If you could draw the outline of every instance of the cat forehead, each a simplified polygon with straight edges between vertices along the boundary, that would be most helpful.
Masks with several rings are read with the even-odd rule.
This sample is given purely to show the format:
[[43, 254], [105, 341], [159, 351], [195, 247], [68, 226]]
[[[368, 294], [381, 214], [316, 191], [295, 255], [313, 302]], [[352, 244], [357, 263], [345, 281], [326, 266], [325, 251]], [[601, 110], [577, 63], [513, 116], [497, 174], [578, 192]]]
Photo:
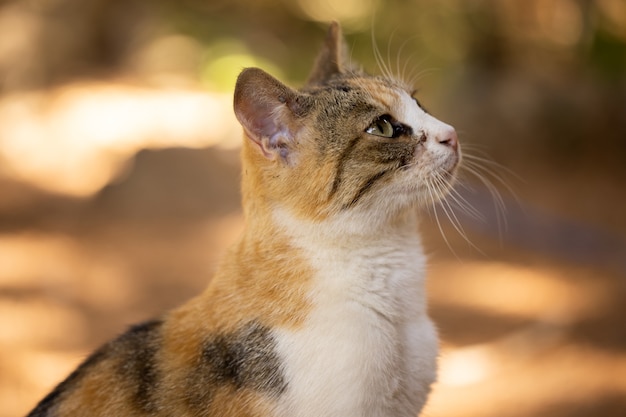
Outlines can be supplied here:
[[403, 113], [408, 102], [413, 106], [416, 104], [411, 97], [409, 91], [404, 85], [389, 79], [381, 77], [361, 76], [348, 77], [336, 79], [332, 82], [318, 89], [314, 93], [321, 93], [325, 92], [330, 93], [328, 99], [332, 106], [337, 99], [337, 95], [343, 96], [346, 105], [351, 107], [358, 102], [362, 105], [355, 108], [369, 107], [374, 111], [384, 111], [398, 113]]
[[360, 77], [351, 80], [350, 84], [368, 93], [374, 98], [383, 101], [391, 103], [393, 101], [398, 99], [403, 93], [406, 94], [406, 90], [403, 86], [396, 82], [387, 78], [371, 77]]
[[379, 116], [383, 113], [387, 113], [400, 122], [411, 127], [415, 131], [421, 131], [430, 130], [437, 131], [443, 129], [447, 125], [430, 116], [421, 106], [413, 96], [408, 87], [401, 83], [381, 77], [370, 77], [368, 78], [357, 78], [352, 81], [352, 85], [356, 86], [366, 93], [369, 98], [374, 105]]
[[386, 111], [400, 121], [407, 122], [424, 112], [416, 101], [412, 96], [407, 87], [397, 82], [384, 78], [365, 78], [361, 79], [357, 79], [353, 82], [367, 94], [367, 95], [377, 106], [381, 111]]

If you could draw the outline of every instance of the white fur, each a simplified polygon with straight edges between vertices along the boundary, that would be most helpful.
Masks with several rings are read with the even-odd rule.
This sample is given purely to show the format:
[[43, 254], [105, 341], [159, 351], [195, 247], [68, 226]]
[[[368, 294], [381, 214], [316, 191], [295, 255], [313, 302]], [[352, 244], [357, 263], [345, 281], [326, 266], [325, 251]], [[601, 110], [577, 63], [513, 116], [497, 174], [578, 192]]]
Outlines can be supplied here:
[[[308, 295], [313, 307], [302, 328], [295, 330], [278, 330], [275, 334], [278, 352], [283, 362], [288, 387], [286, 393], [279, 398], [277, 415], [283, 417], [414, 417], [424, 404], [431, 384], [435, 380], [438, 343], [435, 329], [427, 315], [424, 288], [424, 257], [416, 226], [415, 216], [409, 215], [385, 231], [357, 234], [344, 233], [356, 229], [358, 218], [348, 216], [316, 224], [297, 220], [283, 210], [277, 209], [275, 219], [292, 238], [292, 242], [305, 252], [315, 271], [312, 289]], [[367, 225], [361, 223], [361, 230], [368, 230]]]
[[400, 91], [396, 118], [404, 123], [408, 124], [416, 133], [421, 132], [426, 134], [427, 140], [424, 145], [429, 155], [430, 165], [430, 169], [436, 168], [440, 169], [442, 168], [449, 169], [457, 163], [458, 159], [454, 152], [447, 146], [441, 144], [440, 142], [452, 136], [457, 136], [454, 128], [423, 111], [406, 92]]
[[303, 251], [315, 271], [311, 290], [308, 295], [312, 308], [302, 327], [296, 330], [277, 329], [275, 335], [287, 382], [287, 392], [279, 398], [277, 417], [414, 417], [421, 411], [436, 375], [438, 344], [436, 331], [427, 314], [424, 281], [425, 258], [417, 229], [417, 215], [413, 207], [420, 198], [427, 177], [457, 161], [455, 152], [441, 143], [450, 135], [455, 135], [453, 128], [427, 114], [404, 92], [398, 91], [394, 111], [397, 119], [411, 126], [416, 134], [424, 133], [426, 140], [420, 162], [380, 190], [368, 194], [360, 205], [322, 222], [299, 221], [284, 209], [276, 208], [274, 219], [292, 239], [292, 243]]
[[423, 111], [407, 93], [403, 91], [399, 91], [399, 102], [397, 119], [404, 123], [408, 124], [417, 132], [423, 131], [428, 133], [431, 138], [435, 139], [444, 138], [454, 133], [454, 128]]

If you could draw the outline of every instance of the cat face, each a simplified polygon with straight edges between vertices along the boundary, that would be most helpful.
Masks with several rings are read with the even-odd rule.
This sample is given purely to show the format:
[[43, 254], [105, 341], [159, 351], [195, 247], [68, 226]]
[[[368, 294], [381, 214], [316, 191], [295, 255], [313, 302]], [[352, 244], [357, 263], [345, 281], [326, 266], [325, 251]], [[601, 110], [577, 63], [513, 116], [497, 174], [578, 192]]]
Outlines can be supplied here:
[[342, 65], [343, 43], [338, 26], [333, 25], [307, 85], [300, 91], [292, 90], [259, 69], [245, 69], [239, 77], [235, 93], [235, 111], [248, 139], [244, 146], [244, 200], [255, 199], [261, 204], [281, 206], [300, 217], [321, 219], [350, 211], [361, 213], [383, 212], [391, 216], [404, 209], [439, 198], [449, 187], [460, 159], [460, 150], [455, 130], [424, 111], [402, 83], [388, 78], [370, 76]]

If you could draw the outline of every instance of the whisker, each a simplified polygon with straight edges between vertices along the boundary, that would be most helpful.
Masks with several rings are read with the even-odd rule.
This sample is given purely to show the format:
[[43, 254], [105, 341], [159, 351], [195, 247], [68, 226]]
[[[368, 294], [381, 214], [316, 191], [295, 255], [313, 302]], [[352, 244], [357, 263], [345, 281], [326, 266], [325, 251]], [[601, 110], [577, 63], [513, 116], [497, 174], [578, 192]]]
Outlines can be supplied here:
[[349, 49], [348, 62], [348, 67], [350, 68], [354, 68], [353, 51], [354, 53], [355, 47], [355, 41], [353, 41], [353, 42]]
[[424, 69], [414, 74], [415, 70], [415, 69], [412, 70], [410, 74], [409, 81], [408, 81], [410, 85], [414, 85], [422, 78], [426, 75], [432, 73], [439, 71], [439, 69], [435, 68], [430, 68], [428, 69]]
[[[498, 171], [502, 171], [519, 181], [525, 182], [525, 180], [509, 168], [492, 160], [492, 158], [477, 145], [470, 144], [463, 147], [472, 151], [464, 155], [465, 163], [465, 167], [471, 167], [489, 176], [506, 188], [509, 193], [519, 202], [519, 199], [516, 193], [509, 184]], [[476, 155], [478, 153], [483, 156]]]
[[452, 247], [443, 228], [438, 216], [436, 206], [437, 200], [434, 195], [432, 189], [433, 184], [429, 181], [426, 182], [426, 188], [430, 197], [432, 210], [436, 223], [444, 241], [446, 245], [454, 255], [455, 257], [459, 258], [458, 256]]
[[[464, 170], [476, 177], [479, 181], [489, 189], [495, 191], [497, 195], [496, 197], [500, 205], [506, 210], [504, 202], [499, 192], [491, 180], [486, 175], [493, 175], [492, 172], [486, 169], [482, 166], [466, 161], [464, 168]], [[493, 177], [499, 181], [503, 181], [499, 177], [495, 176]]]
[[486, 255], [479, 247], [470, 240], [465, 230], [462, 226], [460, 221], [456, 215], [453, 209], [447, 200], [443, 199], [440, 205], [446, 214], [450, 221], [453, 227], [462, 238], [474, 249], [483, 255]]
[[[517, 180], [523, 182], [527, 182], [511, 169], [497, 162], [492, 160], [485, 152], [477, 151], [483, 153], [483, 157], [478, 156], [473, 154], [464, 154], [464, 158], [466, 158], [474, 162], [477, 162], [488, 165], [497, 169], [505, 171], [509, 175], [513, 176]], [[497, 176], [494, 172], [492, 175]], [[464, 148], [468, 148], [465, 145]]]
[[[474, 244], [469, 238], [466, 232], [456, 214], [448, 201], [444, 197], [440, 202], [440, 206], [450, 221], [453, 227], [459, 234], [469, 245], [480, 253], [485, 255], [483, 251]], [[438, 184], [439, 190], [443, 194], [446, 187], [447, 189], [445, 180], [440, 176], [439, 176], [434, 178]]]
[[[506, 189], [519, 203], [519, 199], [516, 193], [510, 185], [497, 173], [491, 168], [471, 160], [465, 160], [465, 169], [474, 175], [481, 173], [483, 173], [485, 177], [488, 176], [492, 178], [506, 188]], [[493, 184], [490, 180], [489, 183]]]
[[390, 74], [393, 75], [392, 79], [397, 79], [397, 74], [396, 74], [392, 71], [391, 58], [391, 46], [393, 38], [396, 33], [398, 29], [399, 28], [395, 28], [390, 35], [388, 39], [387, 46], [387, 66], [390, 70]]
[[408, 65], [415, 55], [417, 53], [412, 53], [409, 57], [405, 62], [402, 68], [401, 75], [401, 80], [407, 85], [411, 87], [415, 86], [410, 83], [409, 83], [406, 76], [406, 72]]
[[387, 78], [393, 78], [389, 69], [385, 63], [380, 50], [376, 41], [374, 27], [372, 27], [372, 43], [373, 53], [379, 69], [383, 75]]
[[405, 81], [403, 77], [404, 73], [400, 72], [400, 58], [404, 48], [407, 44], [408, 43], [408, 39], [406, 39], [401, 45], [399, 49], [396, 54], [396, 71], [398, 79], [402, 81], [403, 82]]
[[448, 197], [452, 199], [453, 201], [464, 213], [473, 218], [480, 221], [485, 222], [486, 220], [485, 216], [470, 204], [459, 192], [459, 191], [452, 187], [449, 191]]
[[417, 52], [413, 52], [405, 61], [402, 67], [402, 71], [400, 71], [400, 59], [402, 55], [404, 50], [409, 43], [415, 39], [419, 37], [419, 35], [414, 35], [406, 38], [401, 45], [398, 51], [396, 59], [396, 65], [399, 79], [408, 87], [414, 87], [413, 85], [407, 82], [407, 78], [405, 76], [407, 67], [413, 59]]
[[498, 229], [500, 231], [502, 230], [504, 225], [504, 230], [507, 230], [508, 226], [506, 219], [506, 215], [507, 209], [503, 199], [497, 188], [493, 184], [486, 176], [480, 173], [476, 167], [466, 166], [465, 169], [476, 177], [487, 189], [491, 195], [494, 202], [495, 212]]

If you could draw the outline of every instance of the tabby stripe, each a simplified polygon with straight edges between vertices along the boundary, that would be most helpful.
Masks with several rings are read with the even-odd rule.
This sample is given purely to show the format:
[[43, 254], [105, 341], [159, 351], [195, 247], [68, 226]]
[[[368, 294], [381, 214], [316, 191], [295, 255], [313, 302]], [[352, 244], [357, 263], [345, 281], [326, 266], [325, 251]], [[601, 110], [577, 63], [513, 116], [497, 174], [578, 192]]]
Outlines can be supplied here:
[[343, 177], [343, 173], [345, 164], [350, 154], [354, 149], [356, 145], [361, 138], [360, 136], [354, 138], [349, 142], [348, 146], [344, 149], [339, 158], [336, 165], [335, 174], [331, 190], [328, 196], [328, 200], [332, 199], [338, 191], [342, 181]]
[[146, 413], [153, 413], [157, 410], [159, 378], [160, 378], [156, 356], [160, 348], [162, 321], [154, 320], [134, 326], [117, 340], [122, 351], [121, 365], [118, 369], [121, 379], [133, 381], [134, 393], [134, 399], [142, 411]]
[[393, 171], [392, 169], [388, 169], [380, 172], [376, 174], [369, 178], [359, 190], [351, 201], [351, 202], [346, 205], [344, 205], [344, 209], [350, 208], [354, 206], [371, 188], [377, 181], [381, 179], [387, 174]]

